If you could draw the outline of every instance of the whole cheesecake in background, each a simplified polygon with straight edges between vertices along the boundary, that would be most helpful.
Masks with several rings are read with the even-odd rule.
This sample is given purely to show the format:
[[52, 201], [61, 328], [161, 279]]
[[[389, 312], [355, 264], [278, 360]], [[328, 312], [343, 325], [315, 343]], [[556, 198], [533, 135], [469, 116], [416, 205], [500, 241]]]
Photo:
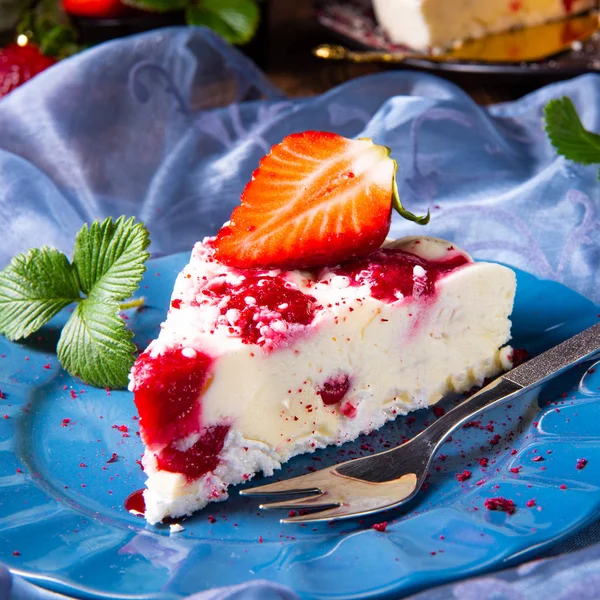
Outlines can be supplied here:
[[446, 241], [422, 236], [380, 243], [388, 230], [392, 203], [408, 219], [423, 221], [400, 206], [394, 179], [396, 165], [386, 150], [366, 140], [347, 140], [333, 134], [308, 132], [287, 137], [264, 158], [242, 196], [242, 203], [216, 237], [199, 242], [176, 281], [167, 318], [158, 336], [138, 359], [132, 371], [131, 384], [140, 417], [141, 433], [146, 449], [142, 464], [148, 478], [144, 498], [149, 523], [190, 514], [212, 501], [226, 500], [228, 486], [248, 481], [256, 472], [270, 475], [292, 456], [348, 441], [408, 412], [434, 404], [447, 393], [465, 391], [511, 366], [510, 319], [515, 291], [515, 274], [497, 263], [475, 263], [466, 253]]
[[447, 48], [460, 41], [479, 38], [489, 34], [504, 32], [514, 28], [533, 26], [560, 19], [593, 9], [597, 4], [596, 0], [373, 0], [373, 8], [378, 21], [393, 43], [405, 45], [418, 50], [427, 51], [434, 48]]

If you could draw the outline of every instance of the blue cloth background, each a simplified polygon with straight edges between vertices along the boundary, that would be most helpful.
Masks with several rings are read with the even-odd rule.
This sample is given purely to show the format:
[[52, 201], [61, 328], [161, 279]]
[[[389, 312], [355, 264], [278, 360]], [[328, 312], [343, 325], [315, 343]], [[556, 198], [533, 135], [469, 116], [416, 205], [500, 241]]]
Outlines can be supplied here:
[[[481, 108], [456, 86], [426, 74], [397, 71], [355, 80], [314, 99], [291, 100], [284, 98], [248, 60], [211, 33], [200, 29], [174, 28], [112, 42], [62, 62], [0, 101], [0, 268], [17, 252], [46, 243], [69, 253], [76, 232], [85, 221], [123, 214], [134, 215], [145, 221], [152, 233], [152, 251], [157, 255], [189, 249], [198, 238], [215, 233], [231, 212], [260, 157], [289, 132], [320, 128], [351, 137], [364, 136], [390, 147], [399, 164], [398, 181], [403, 203], [413, 212], [433, 211], [427, 234], [443, 237], [469, 249], [475, 257], [498, 260], [564, 284], [600, 302], [600, 224], [598, 213], [600, 188], [595, 167], [580, 167], [557, 157], [542, 131], [542, 108], [549, 99], [567, 94], [574, 100], [587, 127], [600, 131], [600, 77], [590, 75], [543, 89], [515, 103]], [[419, 594], [419, 600], [443, 598], [479, 599], [600, 598], [600, 546], [576, 553]], [[196, 595], [195, 599], [293, 599], [294, 593], [268, 583], [255, 582], [234, 590], [219, 590]], [[39, 590], [0, 568], [0, 600], [63, 597]], [[558, 550], [574, 550], [600, 538], [598, 525]], [[425, 232], [421, 227], [396, 218], [390, 234], [396, 236]]]

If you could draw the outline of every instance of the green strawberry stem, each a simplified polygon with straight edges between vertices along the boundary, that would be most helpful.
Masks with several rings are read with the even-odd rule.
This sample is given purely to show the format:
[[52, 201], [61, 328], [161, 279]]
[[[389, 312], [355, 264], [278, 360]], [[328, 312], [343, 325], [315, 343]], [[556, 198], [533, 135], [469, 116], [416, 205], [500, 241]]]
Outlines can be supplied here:
[[143, 306], [145, 301], [145, 297], [140, 297], [142, 298], [133, 299], [129, 301], [119, 304], [119, 308], [121, 311], [133, 308], [137, 308]]
[[398, 187], [397, 185], [396, 174], [398, 166], [396, 161], [394, 159], [394, 170], [392, 196], [392, 206], [402, 217], [410, 221], [412, 221], [420, 225], [426, 225], [430, 220], [430, 211], [429, 208], [426, 216], [419, 216], [405, 209], [402, 204], [400, 199]]

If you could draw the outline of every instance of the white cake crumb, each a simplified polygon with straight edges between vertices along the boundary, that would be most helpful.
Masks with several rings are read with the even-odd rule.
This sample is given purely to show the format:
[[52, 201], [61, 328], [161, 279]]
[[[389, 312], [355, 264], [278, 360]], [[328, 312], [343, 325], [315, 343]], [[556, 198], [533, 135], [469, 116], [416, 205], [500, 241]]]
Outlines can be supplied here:
[[185, 530], [185, 529], [181, 524], [177, 523], [173, 524], [170, 524], [169, 528], [170, 530], [170, 534], [180, 533], [181, 532]]

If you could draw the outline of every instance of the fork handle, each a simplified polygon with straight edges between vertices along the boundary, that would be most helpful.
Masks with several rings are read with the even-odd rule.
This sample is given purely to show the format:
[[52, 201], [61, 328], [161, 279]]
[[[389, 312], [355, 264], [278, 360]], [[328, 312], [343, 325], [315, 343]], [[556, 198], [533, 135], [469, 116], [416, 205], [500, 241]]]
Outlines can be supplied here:
[[440, 418], [435, 421], [426, 429], [411, 440], [426, 445], [432, 453], [456, 430], [475, 417], [481, 412], [497, 404], [505, 402], [529, 389], [504, 377], [500, 377], [458, 405]]

